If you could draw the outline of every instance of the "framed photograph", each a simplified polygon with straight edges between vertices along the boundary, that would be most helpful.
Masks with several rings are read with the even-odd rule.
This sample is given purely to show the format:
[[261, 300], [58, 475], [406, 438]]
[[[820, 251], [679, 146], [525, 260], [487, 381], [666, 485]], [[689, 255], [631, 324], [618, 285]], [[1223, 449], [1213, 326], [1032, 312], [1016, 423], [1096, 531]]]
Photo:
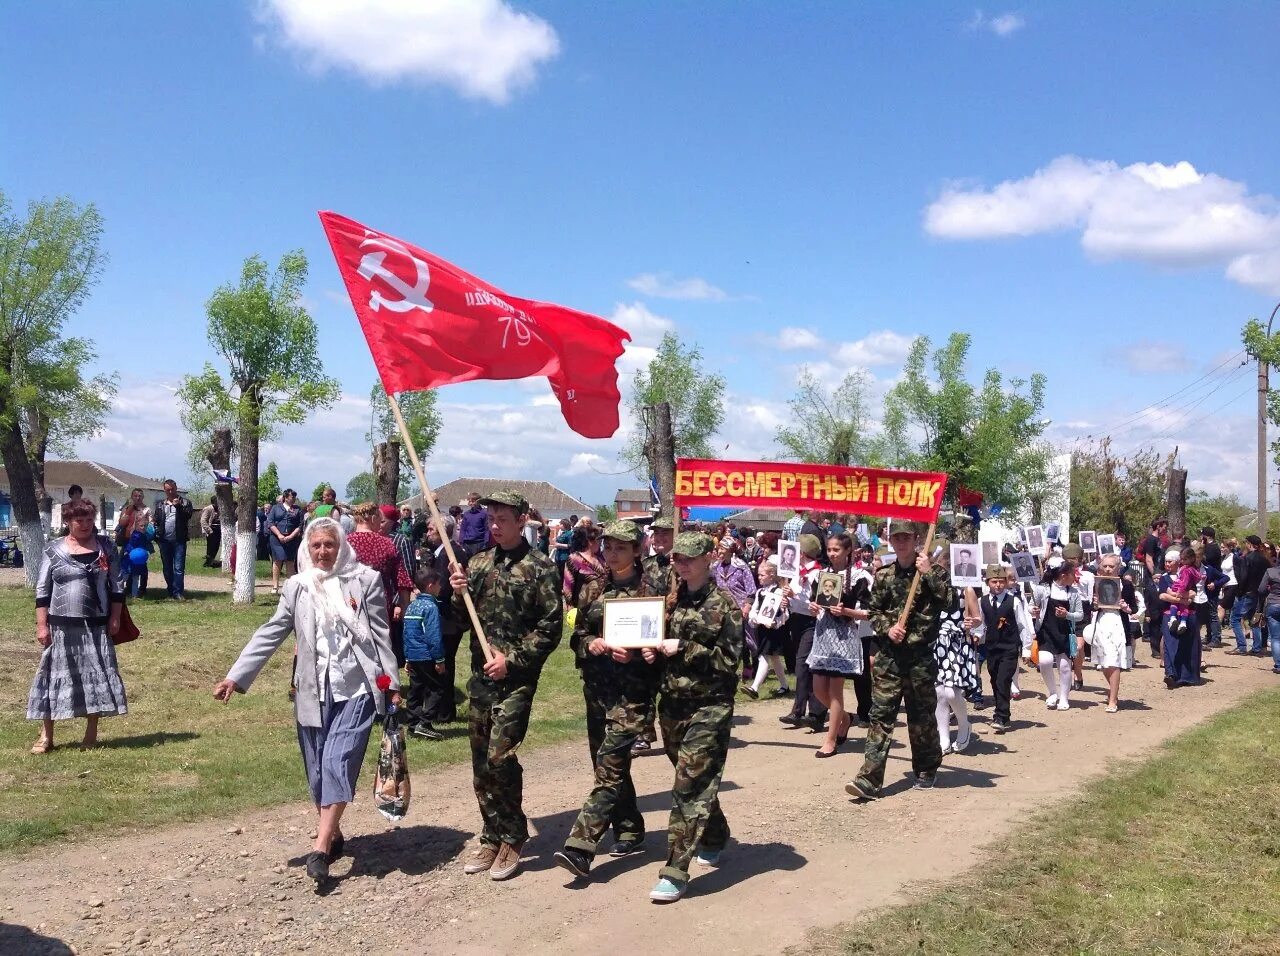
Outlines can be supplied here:
[[1081, 531], [1079, 534], [1079, 543], [1082, 549], [1087, 553], [1097, 553], [1097, 533], [1094, 531]]
[[1101, 556], [1113, 555], [1118, 553], [1114, 534], [1101, 534], [1096, 537], [1098, 553]]
[[655, 648], [661, 645], [665, 632], [665, 597], [640, 597], [606, 599], [603, 603], [604, 611], [602, 635], [607, 645], [614, 648]]
[[766, 593], [757, 606], [752, 609], [751, 620], [758, 626], [772, 628], [777, 626], [777, 620], [781, 611], [783, 599], [783, 592], [779, 588]]
[[881, 567], [887, 567], [896, 561], [896, 555], [892, 553], [888, 554], [882, 555], [879, 558]]
[[1019, 582], [1035, 583], [1039, 581], [1040, 575], [1035, 558], [1031, 553], [1018, 551], [1011, 554], [1011, 563]]
[[1045, 525], [1043, 530], [1045, 539], [1054, 544], [1058, 544], [1060, 540], [1061, 526], [1059, 522], [1050, 522]]
[[1045, 533], [1044, 528], [1040, 525], [1034, 525], [1025, 527], [1026, 541], [1029, 551], [1035, 554], [1043, 554], [1045, 546]]
[[1095, 607], [1098, 611], [1109, 610], [1119, 610], [1122, 599], [1122, 581], [1121, 577], [1095, 576], [1094, 580], [1093, 595]]
[[980, 551], [977, 545], [968, 543], [953, 544], [950, 547], [951, 575], [952, 585], [959, 587], [969, 586], [981, 587], [983, 582], [981, 567], [978, 562], [980, 555]]
[[842, 575], [836, 572], [826, 571], [819, 576], [817, 593], [815, 603], [823, 607], [831, 607], [838, 606], [842, 603], [843, 593], [843, 586]]
[[1016, 529], [1017, 535], [1018, 543], [1024, 547], [1027, 543], [1027, 527], [1019, 525]]
[[1001, 542], [997, 540], [984, 540], [980, 542], [982, 562], [983, 566], [1001, 563]]
[[794, 580], [800, 578], [800, 552], [798, 542], [779, 540], [777, 548], [777, 577]]

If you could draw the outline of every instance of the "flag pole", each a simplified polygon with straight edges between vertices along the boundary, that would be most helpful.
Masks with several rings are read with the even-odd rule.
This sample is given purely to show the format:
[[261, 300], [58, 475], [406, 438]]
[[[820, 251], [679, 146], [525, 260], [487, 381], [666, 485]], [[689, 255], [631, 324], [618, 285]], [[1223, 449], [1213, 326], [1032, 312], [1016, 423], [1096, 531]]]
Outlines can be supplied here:
[[[424, 472], [395, 394], [388, 390], [386, 394], [399, 431], [422, 490], [423, 498], [429, 509], [446, 551], [451, 569], [460, 567], [449, 536], [446, 532], [431, 489], [425, 477]], [[493, 651], [485, 635], [469, 591], [464, 588], [462, 594], [472, 627], [487, 663], [493, 660]]]
[[[916, 598], [921, 576], [917, 569], [910, 584], [905, 606], [897, 622], [901, 627], [905, 627]], [[937, 523], [932, 521], [929, 525], [922, 553], [928, 555], [931, 547]]]

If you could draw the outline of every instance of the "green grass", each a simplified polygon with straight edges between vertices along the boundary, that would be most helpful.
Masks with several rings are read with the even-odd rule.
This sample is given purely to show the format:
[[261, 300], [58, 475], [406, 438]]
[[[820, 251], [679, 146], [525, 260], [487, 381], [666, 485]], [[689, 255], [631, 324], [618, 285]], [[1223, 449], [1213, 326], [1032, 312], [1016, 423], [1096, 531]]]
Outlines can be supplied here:
[[921, 891], [921, 902], [881, 911], [865, 921], [812, 935], [800, 952], [826, 954], [988, 956], [1042, 954], [1161, 954], [1272, 954], [1280, 952], [1280, 689], [1259, 694], [1171, 741], [1152, 759], [1109, 775], [1024, 826], [1015, 837], [990, 851], [990, 862], [959, 882]]
[[[121, 671], [128, 692], [130, 714], [101, 721], [101, 748], [81, 753], [75, 746], [83, 733], [84, 721], [58, 722], [55, 751], [42, 757], [28, 754], [40, 725], [25, 719], [26, 700], [38, 657], [31, 591], [4, 587], [0, 591], [0, 854], [30, 850], [53, 841], [212, 817], [230, 816], [244, 809], [307, 799], [291, 706], [286, 697], [292, 659], [286, 642], [246, 695], [238, 695], [226, 706], [212, 700], [211, 689], [223, 676], [256, 627], [270, 615], [275, 603], [262, 595], [251, 608], [232, 609], [228, 594], [191, 594], [187, 604], [149, 599], [131, 605], [142, 638], [119, 648]], [[581, 690], [566, 640], [548, 662], [536, 697], [527, 746], [542, 746], [586, 734]], [[470, 760], [465, 721], [447, 726], [444, 742], [410, 742], [409, 763], [414, 771]], [[375, 748], [371, 745], [361, 786], [371, 786]], [[469, 669], [469, 653], [464, 646], [459, 655], [460, 673]]]

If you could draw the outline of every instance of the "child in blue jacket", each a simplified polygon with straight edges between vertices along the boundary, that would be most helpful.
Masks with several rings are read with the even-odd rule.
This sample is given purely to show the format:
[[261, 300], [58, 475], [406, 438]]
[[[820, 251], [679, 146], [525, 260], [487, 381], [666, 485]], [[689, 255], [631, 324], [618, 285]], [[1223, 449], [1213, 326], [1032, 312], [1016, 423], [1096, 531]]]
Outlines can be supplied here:
[[407, 704], [411, 734], [422, 739], [441, 740], [444, 736], [432, 726], [425, 713], [425, 704], [430, 688], [440, 681], [446, 670], [446, 656], [442, 638], [439, 609], [436, 598], [441, 588], [440, 574], [434, 567], [424, 566], [417, 571], [414, 579], [416, 588], [414, 596], [403, 617], [403, 645], [410, 682]]

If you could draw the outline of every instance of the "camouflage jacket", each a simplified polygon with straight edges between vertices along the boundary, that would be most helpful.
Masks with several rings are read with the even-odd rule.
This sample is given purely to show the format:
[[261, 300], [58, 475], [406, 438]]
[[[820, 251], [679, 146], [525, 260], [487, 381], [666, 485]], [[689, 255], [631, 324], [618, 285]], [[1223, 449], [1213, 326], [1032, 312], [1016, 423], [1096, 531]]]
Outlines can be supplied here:
[[[553, 561], [521, 540], [513, 550], [505, 551], [496, 546], [472, 556], [466, 570], [469, 591], [485, 634], [494, 650], [506, 656], [510, 680], [536, 680], [545, 661], [561, 640], [562, 610], [559, 574]], [[477, 673], [482, 670], [484, 659], [473, 633], [472, 642], [472, 670]], [[469, 621], [462, 595], [455, 593], [453, 602], [460, 621]]]
[[577, 665], [583, 672], [584, 680], [608, 686], [599, 689], [620, 692], [630, 700], [652, 700], [660, 672], [658, 666], [646, 664], [638, 651], [632, 651], [632, 660], [621, 664], [608, 655], [592, 655], [588, 649], [589, 643], [603, 633], [604, 602], [613, 598], [653, 596], [642, 576], [638, 575], [625, 582], [618, 582], [611, 579], [595, 579], [584, 588], [582, 601], [571, 642]]
[[[906, 622], [907, 635], [903, 643], [932, 645], [940, 629], [940, 613], [950, 606], [953, 596], [948, 573], [941, 566], [934, 564], [929, 573], [922, 577], [912, 611]], [[896, 623], [905, 605], [908, 592], [916, 571], [914, 565], [904, 569], [896, 561], [876, 571], [869, 601], [869, 620], [876, 635], [887, 642], [889, 629]]]
[[671, 586], [672, 570], [670, 556], [651, 555], [642, 560], [642, 569], [644, 581], [649, 593], [655, 595], [668, 595]]
[[702, 588], [690, 594], [685, 585], [680, 586], [675, 604], [668, 617], [667, 638], [679, 640], [679, 652], [666, 659], [661, 685], [663, 696], [696, 701], [700, 703], [731, 702], [734, 696], [744, 641], [742, 613], [729, 594], [709, 581]]

